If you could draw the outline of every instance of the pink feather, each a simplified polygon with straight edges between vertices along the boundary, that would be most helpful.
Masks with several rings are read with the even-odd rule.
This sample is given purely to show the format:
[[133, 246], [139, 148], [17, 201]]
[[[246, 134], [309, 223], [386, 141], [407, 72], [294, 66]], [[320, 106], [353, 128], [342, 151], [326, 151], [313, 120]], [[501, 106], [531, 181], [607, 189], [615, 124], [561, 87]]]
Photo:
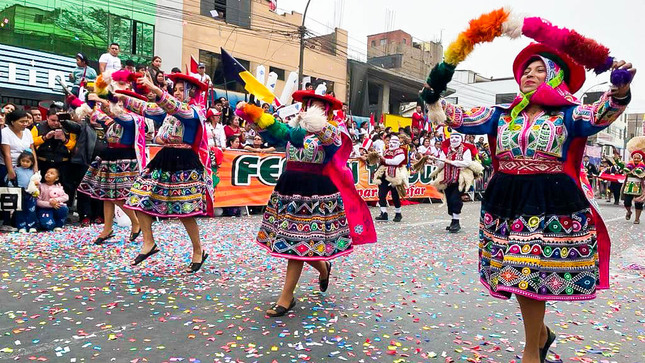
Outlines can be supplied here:
[[591, 69], [603, 66], [609, 56], [609, 49], [591, 39], [584, 37], [575, 31], [564, 28], [560, 28], [541, 18], [537, 17], [528, 17], [524, 19], [522, 31], [523, 34], [541, 43], [549, 46], [567, 54], [575, 61], [589, 69]]

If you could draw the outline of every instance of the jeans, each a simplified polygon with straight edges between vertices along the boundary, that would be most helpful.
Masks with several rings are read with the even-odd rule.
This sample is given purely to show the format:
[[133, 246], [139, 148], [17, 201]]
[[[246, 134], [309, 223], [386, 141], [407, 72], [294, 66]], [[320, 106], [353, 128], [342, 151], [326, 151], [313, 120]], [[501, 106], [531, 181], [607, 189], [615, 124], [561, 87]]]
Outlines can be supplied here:
[[28, 230], [36, 227], [37, 218], [36, 211], [36, 201], [38, 200], [28, 193], [23, 191], [22, 196], [22, 211], [17, 211], [13, 214], [15, 215], [16, 228], [20, 229], [24, 229]]
[[66, 205], [61, 205], [58, 209], [50, 208], [39, 208], [37, 213], [41, 228], [45, 230], [51, 230], [55, 228], [62, 228], [65, 224], [69, 209]]

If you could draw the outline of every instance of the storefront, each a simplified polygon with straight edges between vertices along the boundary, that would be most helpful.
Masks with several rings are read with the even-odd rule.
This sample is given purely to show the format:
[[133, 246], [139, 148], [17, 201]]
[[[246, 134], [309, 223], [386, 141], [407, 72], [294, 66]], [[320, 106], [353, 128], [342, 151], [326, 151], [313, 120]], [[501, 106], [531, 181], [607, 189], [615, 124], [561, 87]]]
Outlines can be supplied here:
[[45, 100], [64, 100], [63, 90], [56, 80], [58, 76], [64, 83], [68, 80], [68, 76], [76, 65], [74, 58], [61, 56], [42, 52], [0, 44], [0, 103], [12, 102], [18, 105], [32, 107], [37, 106], [38, 102]]

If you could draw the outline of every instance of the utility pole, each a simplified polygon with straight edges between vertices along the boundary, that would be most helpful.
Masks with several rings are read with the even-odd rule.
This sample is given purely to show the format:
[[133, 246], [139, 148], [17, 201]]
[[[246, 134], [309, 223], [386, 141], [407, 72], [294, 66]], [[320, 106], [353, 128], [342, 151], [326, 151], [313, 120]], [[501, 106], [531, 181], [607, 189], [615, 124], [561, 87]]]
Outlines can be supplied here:
[[308, 0], [303, 14], [302, 21], [302, 25], [298, 28], [300, 37], [300, 54], [299, 61], [298, 84], [299, 90], [301, 86], [302, 88], [303, 72], [304, 53], [305, 45], [305, 39], [304, 39], [306, 32], [305, 21], [307, 13], [308, 8], [311, 1], [312, 0]]

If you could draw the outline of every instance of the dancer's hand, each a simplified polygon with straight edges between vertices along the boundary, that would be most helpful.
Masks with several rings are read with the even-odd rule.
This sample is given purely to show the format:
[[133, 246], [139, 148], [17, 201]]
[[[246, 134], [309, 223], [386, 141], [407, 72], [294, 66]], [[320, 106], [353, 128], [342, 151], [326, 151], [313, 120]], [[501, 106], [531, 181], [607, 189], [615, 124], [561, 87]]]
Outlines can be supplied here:
[[628, 63], [623, 60], [618, 61], [614, 61], [611, 70], [619, 69], [623, 69], [628, 71], [632, 75], [632, 80], [628, 83], [619, 87], [612, 86], [610, 93], [610, 95], [614, 97], [621, 98], [626, 97], [630, 89], [630, 85], [636, 73], [636, 69], [632, 68], [632, 64]]

